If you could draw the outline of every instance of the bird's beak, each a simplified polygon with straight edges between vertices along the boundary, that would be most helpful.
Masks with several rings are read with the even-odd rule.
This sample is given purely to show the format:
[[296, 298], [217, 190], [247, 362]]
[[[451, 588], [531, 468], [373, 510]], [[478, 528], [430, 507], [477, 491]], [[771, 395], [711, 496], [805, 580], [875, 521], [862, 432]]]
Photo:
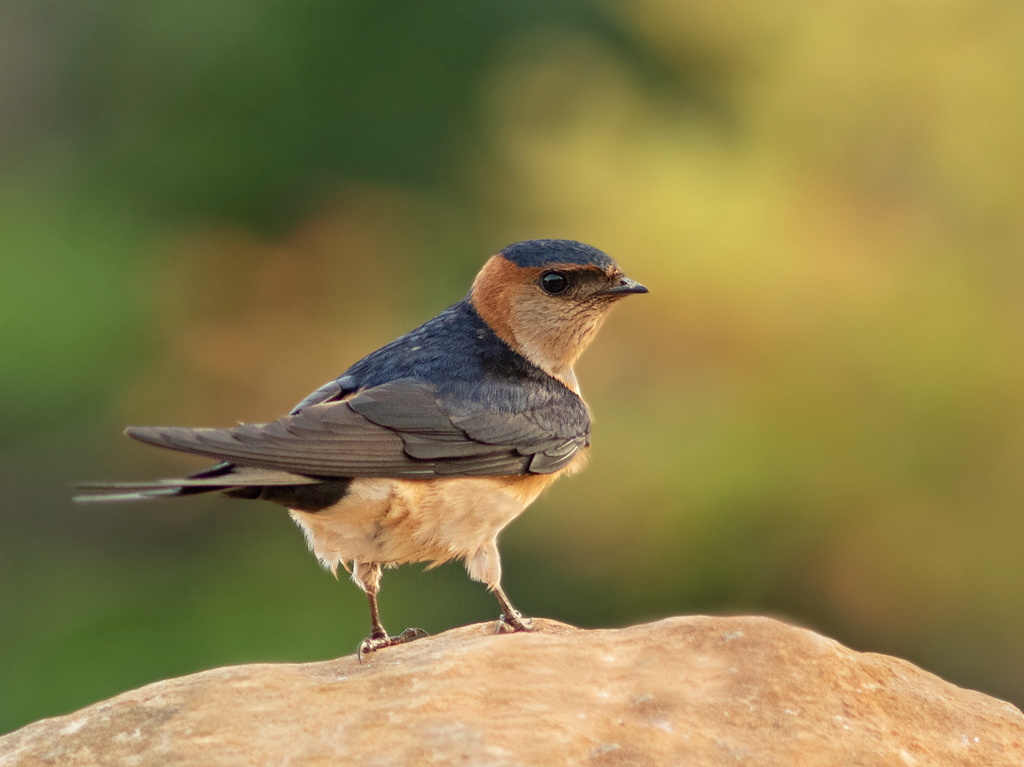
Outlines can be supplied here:
[[629, 294], [641, 294], [649, 292], [647, 288], [641, 284], [627, 277], [622, 277], [617, 285], [597, 292], [596, 295], [613, 296], [619, 296]]

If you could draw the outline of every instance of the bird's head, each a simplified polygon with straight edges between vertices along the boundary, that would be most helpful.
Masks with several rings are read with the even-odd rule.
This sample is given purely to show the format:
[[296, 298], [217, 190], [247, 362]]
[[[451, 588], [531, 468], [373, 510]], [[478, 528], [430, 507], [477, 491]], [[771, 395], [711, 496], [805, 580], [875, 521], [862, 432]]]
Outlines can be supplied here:
[[510, 245], [489, 260], [474, 281], [469, 298], [477, 312], [498, 336], [514, 350], [550, 374], [577, 390], [572, 365], [593, 338], [611, 307], [625, 295], [648, 292], [645, 287], [625, 276], [614, 260], [596, 248], [570, 240], [531, 240]]

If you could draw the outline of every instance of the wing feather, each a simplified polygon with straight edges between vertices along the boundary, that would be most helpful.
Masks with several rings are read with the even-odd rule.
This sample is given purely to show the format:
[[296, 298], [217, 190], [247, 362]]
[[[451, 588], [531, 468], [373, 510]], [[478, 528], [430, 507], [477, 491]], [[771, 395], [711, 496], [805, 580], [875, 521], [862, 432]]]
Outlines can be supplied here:
[[406, 477], [550, 473], [564, 467], [589, 441], [589, 420], [581, 401], [569, 402], [569, 416], [561, 426], [552, 427], [566, 403], [554, 401], [520, 412], [512, 412], [480, 402], [460, 401], [453, 405], [438, 398], [435, 386], [409, 378], [380, 385], [337, 400], [343, 387], [322, 386], [317, 402], [300, 408], [292, 414], [266, 424], [247, 424], [225, 429], [195, 429], [176, 427], [131, 427], [126, 433], [144, 442], [250, 467], [315, 477]]

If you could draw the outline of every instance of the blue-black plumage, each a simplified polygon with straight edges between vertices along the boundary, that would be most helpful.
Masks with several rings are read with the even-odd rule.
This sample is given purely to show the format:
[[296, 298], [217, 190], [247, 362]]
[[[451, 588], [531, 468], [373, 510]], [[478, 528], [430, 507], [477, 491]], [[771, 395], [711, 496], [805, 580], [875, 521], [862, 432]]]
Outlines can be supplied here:
[[616, 263], [607, 254], [592, 246], [572, 240], [542, 239], [515, 243], [505, 248], [498, 254], [520, 267], [544, 267], [555, 264], [568, 264], [594, 267], [603, 270], [617, 267]]

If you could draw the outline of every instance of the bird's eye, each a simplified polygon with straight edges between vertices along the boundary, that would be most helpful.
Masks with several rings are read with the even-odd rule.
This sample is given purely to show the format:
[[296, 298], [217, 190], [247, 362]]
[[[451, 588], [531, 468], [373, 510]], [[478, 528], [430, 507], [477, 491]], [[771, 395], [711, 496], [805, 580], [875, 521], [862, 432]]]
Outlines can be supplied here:
[[543, 274], [540, 281], [542, 289], [549, 294], [559, 294], [566, 290], [569, 284], [567, 277], [562, 273], [555, 271], [550, 271]]

